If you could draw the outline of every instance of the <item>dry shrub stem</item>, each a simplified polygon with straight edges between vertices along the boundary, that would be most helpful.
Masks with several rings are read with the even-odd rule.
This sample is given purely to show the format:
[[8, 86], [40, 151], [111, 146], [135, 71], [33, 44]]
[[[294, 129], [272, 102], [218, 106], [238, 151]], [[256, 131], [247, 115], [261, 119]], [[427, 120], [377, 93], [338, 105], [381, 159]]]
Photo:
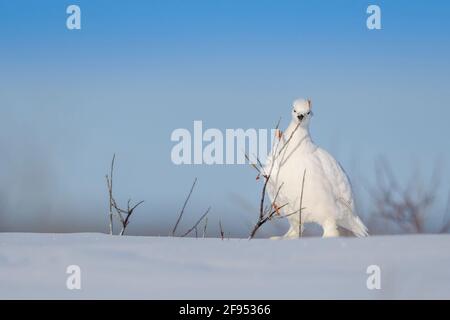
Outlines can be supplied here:
[[187, 196], [180, 212], [177, 220], [172, 231], [172, 236], [175, 236], [175, 233], [178, 226], [181, 220], [184, 213], [184, 211], [188, 203], [194, 189], [197, 182], [197, 178], [195, 178], [190, 190]]
[[141, 201], [134, 205], [131, 205], [131, 199], [128, 200], [126, 210], [119, 207], [113, 195], [113, 176], [115, 160], [115, 155], [114, 153], [111, 163], [110, 174], [106, 175], [106, 179], [109, 197], [109, 232], [111, 236], [114, 232], [113, 223], [113, 216], [115, 215], [119, 220], [121, 224], [121, 230], [119, 233], [120, 236], [124, 235], [126, 229], [130, 222], [130, 219], [136, 208], [141, 205], [145, 201]]
[[[289, 204], [287, 203], [279, 207], [276, 203], [283, 184], [283, 181], [278, 188], [275, 196], [269, 208], [265, 206], [267, 187], [273, 172], [274, 165], [281, 153], [287, 147], [291, 141], [300, 124], [297, 125], [286, 141], [278, 151], [278, 149], [281, 143], [281, 137], [278, 136], [279, 140], [275, 147], [275, 138], [272, 147], [273, 152], [269, 170], [267, 173], [258, 156], [256, 159], [256, 163], [251, 163], [249, 156], [245, 155], [250, 164], [258, 173], [258, 177], [261, 176], [265, 179], [261, 193], [259, 211], [258, 219], [250, 233], [249, 240], [253, 238], [258, 230], [268, 221], [272, 220], [276, 217], [280, 218], [284, 218], [290, 215], [299, 213], [301, 216], [302, 204], [300, 202], [300, 208], [293, 213], [286, 215], [281, 215], [280, 210]], [[280, 117], [274, 131], [278, 132], [281, 119]], [[302, 186], [301, 194], [303, 194], [303, 188]], [[301, 229], [301, 220], [299, 226]], [[302, 184], [304, 186], [304, 180]]]
[[376, 218], [370, 222], [372, 225], [371, 229], [375, 230], [379, 229], [379, 233], [389, 233], [389, 228], [392, 227], [396, 228], [395, 233], [424, 233], [431, 232], [444, 233], [450, 231], [450, 221], [447, 220], [450, 213], [450, 193], [448, 199], [448, 203], [443, 222], [441, 226], [434, 230], [430, 230], [427, 224], [432, 209], [436, 204], [438, 190], [442, 174], [437, 165], [434, 169], [429, 182], [426, 185], [421, 178], [419, 172], [415, 172], [409, 184], [404, 186], [399, 183], [390, 165], [386, 159], [380, 158], [376, 166], [376, 180], [375, 185], [370, 185], [366, 183], [368, 193], [371, 197], [375, 209], [371, 216]]
[[[197, 227], [203, 219], [207, 216], [211, 209], [211, 207], [209, 207], [206, 211], [189, 230], [184, 233], [181, 237], [185, 237], [186, 236], [190, 233], [195, 230], [196, 236], [196, 238], [198, 234], [198, 230]], [[205, 224], [204, 233], [202, 234], [205, 234], [206, 230], [206, 222]]]

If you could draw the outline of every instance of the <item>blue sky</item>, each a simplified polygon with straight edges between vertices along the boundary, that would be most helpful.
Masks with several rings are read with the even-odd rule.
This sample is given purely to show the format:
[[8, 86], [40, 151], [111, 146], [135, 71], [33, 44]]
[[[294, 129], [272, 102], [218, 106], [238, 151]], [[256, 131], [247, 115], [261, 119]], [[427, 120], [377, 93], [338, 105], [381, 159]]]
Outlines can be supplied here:
[[[193, 120], [203, 120], [205, 128], [269, 128], [282, 116], [282, 126], [287, 126], [292, 99], [301, 96], [311, 97], [316, 111], [310, 128], [315, 141], [336, 155], [351, 174], [354, 186], [360, 184], [359, 175], [372, 179], [374, 158], [385, 155], [402, 179], [406, 180], [414, 167], [420, 167], [426, 176], [438, 158], [446, 165], [449, 159], [450, 77], [450, 4], [444, 1], [195, 1], [10, 1], [0, 0], [0, 171], [2, 200], [15, 213], [3, 218], [6, 225], [15, 226], [42, 221], [41, 212], [52, 222], [81, 224], [87, 221], [103, 226], [107, 201], [104, 179], [112, 153], [117, 153], [117, 192], [122, 201], [130, 197], [146, 200], [145, 209], [135, 218], [142, 229], [163, 228], [172, 224], [194, 177], [200, 180], [190, 208], [192, 219], [211, 204], [214, 218], [221, 217], [229, 225], [239, 224], [241, 215], [252, 220], [252, 205], [256, 210], [260, 186], [255, 183], [253, 170], [246, 166], [174, 166], [170, 160], [170, 133], [177, 128], [192, 128]], [[366, 27], [366, 9], [369, 4], [379, 4], [382, 11], [382, 31], [369, 31]], [[69, 31], [66, 27], [66, 6], [78, 4], [82, 12], [82, 30]]]

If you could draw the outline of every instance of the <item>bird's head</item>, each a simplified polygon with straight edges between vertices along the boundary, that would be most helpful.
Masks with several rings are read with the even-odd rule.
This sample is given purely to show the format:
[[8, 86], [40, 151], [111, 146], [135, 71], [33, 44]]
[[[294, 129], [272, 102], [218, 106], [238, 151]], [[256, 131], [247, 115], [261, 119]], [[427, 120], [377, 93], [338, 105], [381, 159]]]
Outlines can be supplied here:
[[309, 123], [309, 121], [311, 118], [313, 114], [312, 109], [312, 104], [310, 99], [306, 99], [300, 98], [301, 99], [297, 99], [293, 102], [292, 111], [292, 116], [293, 120], [295, 123], [299, 123], [303, 127], [308, 127]]

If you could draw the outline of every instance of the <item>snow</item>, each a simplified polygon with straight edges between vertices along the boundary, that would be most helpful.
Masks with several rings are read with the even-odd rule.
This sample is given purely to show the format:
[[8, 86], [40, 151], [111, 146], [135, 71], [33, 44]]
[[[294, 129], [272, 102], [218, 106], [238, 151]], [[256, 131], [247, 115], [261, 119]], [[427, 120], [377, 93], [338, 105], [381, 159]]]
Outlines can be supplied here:
[[[108, 298], [133, 299], [301, 299], [307, 298], [344, 299], [406, 299], [450, 298], [450, 235], [428, 235], [386, 236], [363, 238], [308, 238], [278, 241], [259, 239], [254, 240], [153, 237], [112, 236], [101, 234], [46, 234], [2, 233], [0, 237], [0, 299], [54, 299]], [[67, 277], [66, 270], [69, 265], [78, 265], [81, 269], [81, 290], [69, 290], [66, 286]], [[369, 290], [366, 285], [367, 277], [367, 267], [375, 264], [381, 268], [381, 290]]]

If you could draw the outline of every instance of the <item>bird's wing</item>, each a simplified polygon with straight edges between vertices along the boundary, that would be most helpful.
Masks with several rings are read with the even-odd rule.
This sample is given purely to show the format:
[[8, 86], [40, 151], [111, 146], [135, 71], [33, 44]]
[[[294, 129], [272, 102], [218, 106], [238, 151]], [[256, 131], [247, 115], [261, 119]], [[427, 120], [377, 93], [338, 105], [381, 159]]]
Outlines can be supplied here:
[[328, 152], [318, 147], [315, 152], [321, 163], [326, 177], [328, 179], [333, 191], [337, 205], [339, 209], [338, 224], [343, 227], [353, 232], [358, 236], [368, 236], [367, 229], [357, 215], [355, 211], [355, 206], [351, 184], [346, 173], [338, 161], [333, 158]]

